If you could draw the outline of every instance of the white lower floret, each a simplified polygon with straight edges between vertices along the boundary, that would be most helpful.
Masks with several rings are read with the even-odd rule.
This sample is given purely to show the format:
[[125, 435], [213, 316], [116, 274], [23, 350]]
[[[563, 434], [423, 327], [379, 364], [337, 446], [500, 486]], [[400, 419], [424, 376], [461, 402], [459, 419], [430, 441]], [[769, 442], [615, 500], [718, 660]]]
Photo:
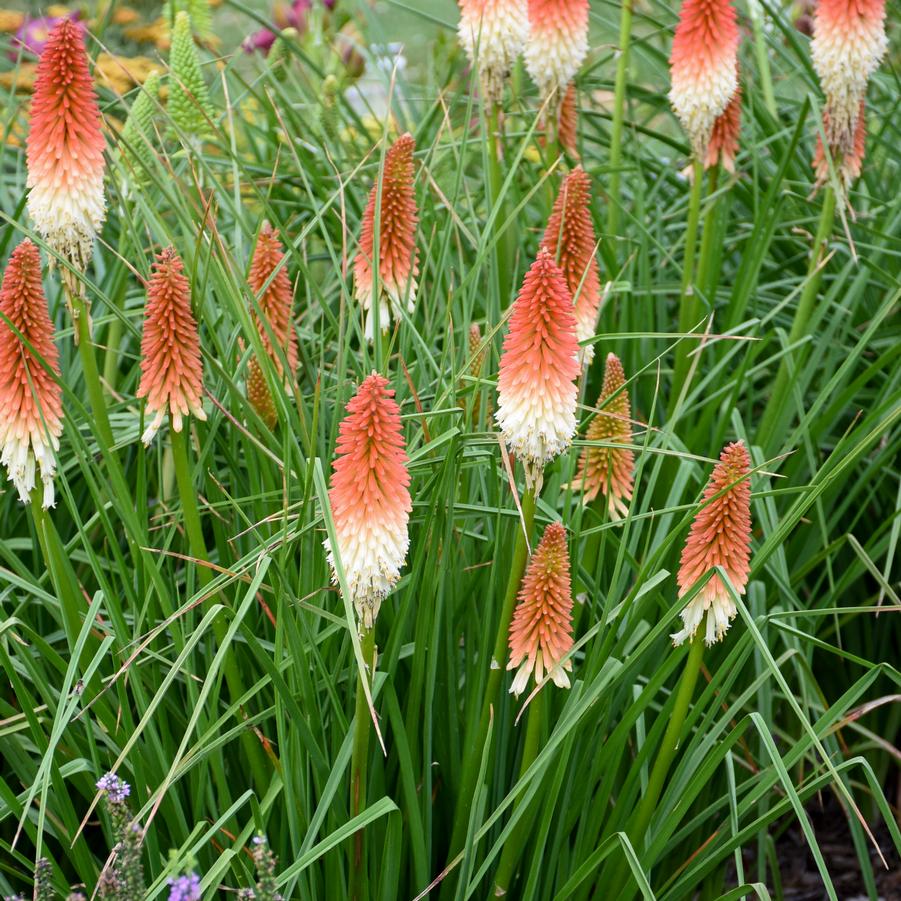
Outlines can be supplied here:
[[671, 635], [674, 645], [677, 646], [693, 637], [706, 613], [705, 643], [709, 646], [722, 639], [728, 630], [732, 619], [737, 615], [737, 609], [730, 595], [723, 593], [718, 593], [711, 598], [706, 598], [703, 589], [681, 612], [683, 627], [680, 631]]
[[43, 488], [42, 505], [45, 510], [55, 505], [54, 479], [56, 472], [56, 461], [55, 452], [60, 445], [57, 437], [51, 435], [49, 444], [42, 431], [33, 431], [24, 435], [4, 435], [2, 441], [2, 453], [0, 459], [16, 489], [22, 502], [28, 504], [36, 484], [36, 472], [40, 473]]

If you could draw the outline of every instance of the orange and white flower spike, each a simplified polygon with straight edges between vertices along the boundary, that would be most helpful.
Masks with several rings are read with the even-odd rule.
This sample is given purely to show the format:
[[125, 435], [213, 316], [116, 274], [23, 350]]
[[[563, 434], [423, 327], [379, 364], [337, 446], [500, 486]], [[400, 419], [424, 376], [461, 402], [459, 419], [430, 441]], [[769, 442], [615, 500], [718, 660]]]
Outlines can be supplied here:
[[[722, 567], [735, 589], [740, 595], [744, 593], [749, 575], [751, 525], [750, 504], [750, 459], [743, 442], [736, 442], [724, 447], [703, 495], [704, 503], [694, 520], [682, 554], [678, 575], [679, 597], [683, 597], [708, 571], [717, 566]], [[706, 613], [705, 643], [710, 645], [723, 638], [737, 612], [733, 599], [718, 574], [714, 574], [702, 589], [682, 611], [683, 628], [671, 636], [675, 645], [692, 638]]]
[[735, 173], [735, 158], [738, 152], [741, 123], [741, 91], [740, 86], [723, 113], [719, 116], [714, 124], [706, 156], [703, 161], [704, 169], [709, 169], [721, 164], [728, 173]]
[[[854, 182], [860, 175], [865, 154], [866, 138], [866, 125], [865, 104], [862, 100], [856, 122], [853, 145], [849, 150], [843, 150], [836, 146], [831, 149], [833, 163], [841, 189], [837, 198], [842, 206], [846, 202], [848, 193]], [[829, 163], [823, 149], [822, 139], [818, 136], [813, 162], [817, 188], [830, 180]], [[824, 132], [829, 133], [828, 112], [824, 110]]]
[[524, 52], [526, 68], [538, 88], [542, 103], [556, 94], [556, 99], [553, 108], [562, 101], [568, 86], [578, 71], [588, 52], [588, 27], [589, 5], [588, 0], [528, 0], [529, 33]]
[[812, 60], [826, 98], [825, 110], [828, 114], [827, 139], [829, 144], [845, 151], [852, 151], [860, 106], [865, 96], [868, 80], [878, 66], [887, 48], [885, 28], [885, 0], [818, 0], [814, 16], [814, 34], [811, 46]]
[[[52, 375], [60, 376], [58, 351], [54, 343], [54, 331], [42, 285], [40, 256], [37, 247], [30, 240], [23, 240], [11, 254], [0, 288], [0, 327], [0, 458], [23, 503], [29, 503], [38, 470], [43, 486], [42, 506], [46, 509], [54, 505], [55, 456], [62, 431], [61, 386]], [[12, 323], [31, 348], [11, 329], [6, 320]]]
[[670, 58], [671, 88], [669, 96], [675, 112], [689, 137], [694, 157], [703, 162], [707, 157], [708, 147], [715, 124], [734, 97], [738, 87], [737, 72], [737, 56], [739, 37], [735, 11], [729, 0], [683, 0]]
[[[374, 341], [373, 301], [378, 302], [380, 330], [385, 333], [389, 330], [392, 317], [400, 320], [402, 304], [412, 313], [417, 290], [418, 258], [415, 237], [418, 215], [414, 191], [414, 160], [415, 140], [408, 132], [396, 140], [386, 153], [381, 183], [381, 201], [379, 205], [379, 183], [378, 178], [371, 190], [362, 223], [359, 249], [354, 261], [354, 294], [366, 313], [365, 332], [368, 341]], [[372, 264], [374, 256], [375, 215], [378, 204], [380, 213], [378, 298], [373, 298], [376, 288]]]
[[[607, 498], [610, 520], [619, 520], [628, 514], [628, 502], [632, 500], [633, 489], [634, 455], [630, 447], [586, 446], [582, 451], [576, 476], [572, 485], [583, 490], [583, 503], [588, 504], [601, 493]], [[625, 388], [626, 380], [621, 362], [614, 353], [607, 355], [602, 391], [597, 404], [598, 412], [587, 429], [586, 439], [612, 445], [630, 445], [633, 439], [629, 395]]]
[[528, 565], [518, 596], [518, 603], [511, 622], [508, 639], [510, 654], [507, 670], [517, 669], [510, 692], [518, 696], [526, 690], [530, 678], [533, 674], [537, 685], [547, 672], [558, 687], [570, 688], [570, 681], [567, 672], [573, 670], [570, 658], [558, 665], [573, 646], [570, 565], [565, 528], [559, 523], [551, 523], [546, 529]]
[[[378, 614], [381, 603], [397, 583], [409, 547], [408, 522], [412, 506], [408, 488], [410, 480], [399, 409], [386, 379], [374, 371], [362, 384], [347, 405], [347, 414], [340, 426], [329, 494], [339, 554], [354, 607], [362, 630], [371, 628]], [[327, 538], [325, 545], [336, 582], [334, 550]]]
[[142, 343], [141, 378], [136, 397], [147, 399], [146, 412], [152, 418], [142, 437], [143, 444], [148, 445], [159, 429], [167, 412], [170, 416], [172, 430], [182, 431], [184, 417], [190, 414], [201, 420], [207, 419], [202, 404], [202, 363], [197, 325], [192, 312], [189, 283], [183, 272], [183, 264], [173, 248], [169, 246], [158, 255], [147, 288], [147, 298]]
[[103, 187], [105, 142], [101, 130], [101, 118], [89, 70], [82, 28], [68, 17], [57, 24], [49, 37], [38, 66], [27, 141], [27, 162], [28, 210], [40, 234], [52, 248], [79, 270], [84, 270], [91, 258], [94, 237], [106, 217]]
[[495, 419], [511, 452], [522, 459], [528, 488], [538, 493], [541, 487], [544, 466], [570, 445], [576, 426], [577, 389], [575, 381], [580, 371], [572, 297], [563, 274], [548, 251], [542, 248], [526, 276], [513, 308], [508, 331], [503, 344], [498, 380], [498, 406]]
[[[576, 166], [565, 179], [556, 200], [541, 244], [556, 258], [565, 278], [571, 295], [575, 298], [576, 339], [580, 342], [594, 337], [601, 298], [600, 277], [596, 254], [597, 241], [590, 211], [591, 197], [591, 185], [589, 177], [581, 166]], [[579, 360], [582, 365], [589, 365], [594, 355], [594, 346], [579, 347]]]
[[506, 81], [517, 58], [522, 51], [529, 33], [527, 0], [459, 0], [461, 18], [458, 27], [459, 40], [472, 65], [478, 67], [481, 89], [485, 102], [493, 105], [501, 102]]

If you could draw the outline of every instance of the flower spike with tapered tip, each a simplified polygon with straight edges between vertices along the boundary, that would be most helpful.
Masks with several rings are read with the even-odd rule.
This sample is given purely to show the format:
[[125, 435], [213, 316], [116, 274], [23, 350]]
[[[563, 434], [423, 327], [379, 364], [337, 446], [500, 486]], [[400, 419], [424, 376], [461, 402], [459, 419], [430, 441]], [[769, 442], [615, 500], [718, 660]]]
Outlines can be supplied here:
[[518, 601], [509, 630], [510, 659], [507, 665], [508, 670], [517, 669], [510, 691], [517, 696], [525, 691], [530, 677], [534, 674], [536, 685], [548, 673], [555, 684], [563, 689], [571, 686], [567, 672], [572, 670], [569, 658], [559, 665], [573, 645], [571, 616], [572, 606], [570, 564], [564, 526], [556, 522], [548, 525], [528, 565], [518, 596]]
[[[381, 197], [379, 202], [379, 179], [372, 187], [362, 223], [359, 249], [354, 261], [354, 294], [366, 313], [365, 334], [369, 341], [374, 340], [374, 318], [372, 311], [375, 292], [378, 291], [379, 321], [380, 330], [385, 333], [389, 330], [392, 317], [400, 321], [402, 305], [412, 313], [417, 290], [418, 258], [415, 237], [418, 215], [414, 191], [414, 159], [415, 141], [411, 134], [405, 134], [396, 140], [386, 153], [381, 181]], [[378, 286], [374, 277], [373, 264], [375, 249], [375, 218], [377, 205], [380, 212]]]
[[818, 0], [814, 16], [814, 32], [811, 48], [812, 60], [826, 98], [824, 125], [829, 145], [845, 152], [853, 152], [857, 122], [869, 79], [878, 66], [887, 48], [885, 25], [885, 0]]
[[741, 123], [741, 90], [739, 87], [723, 113], [719, 116], [714, 124], [707, 150], [703, 163], [705, 169], [713, 168], [720, 164], [728, 173], [735, 173], [735, 158], [738, 152]]
[[[361, 630], [370, 630], [378, 614], [381, 602], [398, 582], [409, 544], [408, 521], [412, 507], [408, 487], [410, 481], [399, 409], [387, 379], [375, 372], [365, 379], [347, 405], [347, 414], [340, 425], [329, 495], [339, 555]], [[336, 581], [334, 549], [327, 538], [325, 544]]]
[[707, 158], [708, 146], [716, 121], [725, 111], [737, 91], [737, 55], [739, 36], [735, 11], [729, 0], [683, 0], [670, 56], [671, 84], [670, 99], [677, 116], [689, 137], [694, 155], [701, 162]]
[[210, 121], [213, 116], [213, 109], [207, 86], [202, 73], [194, 41], [191, 20], [187, 12], [182, 10], [176, 13], [171, 42], [170, 61], [169, 95], [167, 108], [173, 124], [189, 138], [196, 141], [210, 132]]
[[94, 238], [105, 218], [105, 203], [103, 187], [105, 142], [101, 130], [101, 118], [88, 65], [83, 28], [69, 17], [55, 25], [39, 61], [30, 116], [30, 129], [27, 141], [27, 162], [28, 210], [40, 234], [51, 248], [79, 271], [84, 271], [91, 257]]
[[529, 33], [524, 52], [526, 68], [539, 90], [541, 103], [554, 96], [558, 105], [563, 99], [568, 86], [582, 64], [588, 51], [588, 30], [589, 8], [588, 0], [529, 0], [528, 6], [529, 24]]
[[557, 128], [557, 134], [560, 145], [573, 160], [579, 160], [578, 143], [578, 108], [576, 88], [574, 82], [570, 82], [559, 108]]
[[[724, 570], [738, 595], [744, 594], [749, 574], [751, 525], [750, 506], [750, 459], [743, 442], [736, 442], [724, 447], [703, 495], [703, 505], [694, 519], [683, 551], [678, 575], [679, 597], [683, 597], [707, 572], [718, 566]], [[723, 638], [737, 612], [733, 599], [718, 573], [714, 574], [682, 611], [683, 628], [671, 636], [675, 645], [692, 638], [706, 613], [705, 642], [710, 645]]]
[[541, 488], [543, 467], [570, 445], [576, 426], [577, 388], [574, 381], [580, 372], [572, 297], [563, 274], [548, 251], [542, 248], [527, 274], [513, 307], [508, 331], [503, 344], [498, 380], [498, 408], [494, 417], [510, 450], [522, 459], [525, 470], [527, 487], [537, 493]]
[[[279, 373], [283, 370], [282, 358], [287, 361], [288, 371], [285, 375], [286, 385], [293, 379], [297, 364], [298, 348], [292, 319], [293, 293], [278, 232], [268, 222], [264, 222], [259, 233], [248, 277], [248, 284], [257, 299], [259, 313], [254, 310], [253, 315], [262, 343]], [[275, 424], [275, 405], [270, 393], [259, 361], [254, 357], [249, 365], [247, 380], [248, 399], [269, 427]]]
[[583, 448], [577, 473], [572, 485], [583, 490], [583, 502], [588, 504], [601, 493], [606, 497], [610, 519], [617, 520], [626, 516], [633, 491], [634, 454], [628, 446], [632, 443], [631, 410], [622, 363], [614, 353], [607, 355], [602, 391], [598, 401], [598, 413], [591, 422], [586, 433], [587, 441], [603, 442], [606, 446], [587, 446]]
[[37, 470], [43, 484], [42, 506], [46, 509], [54, 505], [55, 454], [58, 449], [62, 426], [61, 386], [54, 376], [59, 377], [58, 352], [53, 340], [54, 331], [42, 285], [40, 256], [36, 246], [26, 239], [13, 251], [6, 268], [0, 289], [0, 458], [23, 503], [29, 502]]
[[[575, 303], [576, 334], [579, 342], [594, 337], [601, 297], [599, 270], [596, 255], [596, 237], [590, 211], [591, 197], [591, 186], [589, 177], [581, 166], [576, 166], [565, 179], [556, 200], [541, 244], [557, 259]], [[595, 355], [593, 345], [579, 348], [580, 363], [587, 365]]]
[[500, 103], [508, 76], [517, 58], [522, 51], [529, 31], [527, 0], [459, 0], [461, 16], [458, 28], [459, 40], [473, 66], [478, 66], [481, 89], [485, 101], [490, 104]]
[[183, 264], [173, 248], [168, 247], [157, 256], [147, 288], [144, 328], [141, 345], [141, 377], [137, 396], [147, 398], [146, 411], [152, 418], [142, 437], [143, 444], [149, 444], [169, 412], [173, 431], [181, 432], [184, 418], [190, 413], [200, 420], [207, 419], [202, 404], [202, 363], [197, 325], [192, 312], [189, 283], [183, 271]]

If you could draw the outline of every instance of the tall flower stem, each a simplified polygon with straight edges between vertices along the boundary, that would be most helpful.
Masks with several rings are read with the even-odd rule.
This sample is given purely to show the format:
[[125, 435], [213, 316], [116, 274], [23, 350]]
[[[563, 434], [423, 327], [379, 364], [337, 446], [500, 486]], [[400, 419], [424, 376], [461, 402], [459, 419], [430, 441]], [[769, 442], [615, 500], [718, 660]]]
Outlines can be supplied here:
[[[515, 875], [515, 869], [530, 832], [535, 807], [534, 800], [531, 809], [524, 811], [508, 838], [503, 850], [495, 879], [495, 896], [502, 896], [506, 894]], [[537, 757], [545, 716], [545, 708], [544, 691], [540, 691], [530, 703], [527, 719], [527, 725], [519, 773], [521, 779]]]
[[[657, 806], [668, 773], [679, 746], [683, 724], [693, 696], [703, 656], [704, 646], [703, 636], [700, 629], [691, 641], [674, 704], [665, 733], [653, 765], [646, 790], [632, 820], [626, 828], [626, 832], [636, 852], [640, 856], [646, 831]], [[605, 897], [627, 901], [635, 890], [629, 887], [622, 893], [628, 874], [628, 864], [624, 855], [619, 855], [611, 866], [610, 879], [603, 877], [599, 884], [605, 886]]]
[[491, 104], [487, 114], [486, 152], [488, 160], [488, 176], [489, 198], [491, 209], [497, 208], [492, 237], [496, 238], [495, 247], [495, 269], [498, 297], [498, 303], [502, 309], [509, 292], [510, 264], [509, 238], [507, 234], [498, 236], [504, 224], [505, 205], [501, 200], [504, 179], [501, 166], [502, 142], [500, 119], [500, 104]]
[[[365, 806], [366, 796], [366, 780], [371, 723], [362, 672], [357, 684], [355, 708], [354, 734], [351, 764], [351, 788], [350, 809], [352, 818], [361, 813]], [[352, 901], [360, 901], [368, 897], [367, 886], [367, 870], [364, 852], [364, 830], [360, 829], [353, 836], [353, 855], [349, 875], [349, 896]], [[369, 671], [370, 685], [375, 671], [376, 652], [375, 647], [375, 625], [360, 635], [362, 657]]]
[[749, 0], [748, 6], [752, 25], [753, 41], [758, 73], [762, 88], [764, 103], [770, 115], [775, 120], [778, 114], [773, 87], [770, 64], [763, 27], [763, 10], [759, 0]]
[[[697, 320], [699, 304], [695, 282], [695, 267], [698, 231], [703, 183], [703, 168], [700, 161], [694, 160], [692, 168], [692, 182], [686, 230], [685, 252], [681, 285], [678, 329], [680, 334], [686, 334]], [[671, 416], [675, 410], [689, 366], [690, 340], [684, 337], [676, 347], [669, 411]]]
[[607, 230], [610, 241], [614, 240], [618, 233], [622, 205], [620, 193], [622, 156], [622, 138], [625, 110], [626, 88], [627, 84], [633, 8], [633, 0], [622, 0], [619, 39], [617, 67], [615, 79], [614, 102], [610, 147], [610, 173]]
[[[819, 289], [823, 273], [823, 262], [834, 221], [836, 197], [832, 187], [828, 186], [825, 191], [819, 223], [811, 253], [805, 283], [795, 313], [787, 344], [792, 345], [804, 336]], [[758, 430], [757, 442], [764, 450], [765, 454], [771, 454], [776, 452], [775, 437], [792, 406], [787, 402], [788, 394], [791, 389], [788, 359], [783, 357]], [[799, 351], [794, 358], [794, 367], [797, 374], [805, 353]]]
[[719, 166], [712, 168], [709, 174], [707, 195], [708, 203], [704, 219], [700, 250], [697, 269], [696, 286], [709, 298], [714, 286], [712, 279], [712, 265], [717, 241], [721, 235], [716, 228], [717, 208], [716, 195], [719, 179]]
[[112, 454], [114, 441], [102, 388], [93, 339], [91, 331], [88, 305], [84, 296], [79, 290], [73, 290], [68, 283], [68, 279], [63, 278], [64, 286], [73, 314], [77, 344], [87, 390], [96, 428], [100, 438], [106, 446], [106, 450]]
[[[185, 431], [170, 429], [170, 435], [176, 478], [182, 509], [182, 514], [191, 555], [202, 563], [195, 568], [200, 586], [205, 588], [212, 580], [212, 570], [204, 564], [209, 559], [198, 508], [189, 462]], [[257, 787], [261, 789], [268, 785], [269, 780], [262, 751], [252, 732], [246, 729], [241, 731], [241, 743], [250, 765], [252, 774]], [[225, 657], [224, 666], [226, 682], [233, 703], [243, 696], [245, 689], [234, 655], [228, 653]], [[227, 627], [221, 616], [213, 619], [213, 629], [217, 644], [222, 645], [226, 639]], [[236, 711], [236, 715], [240, 716], [240, 711]]]
[[536, 500], [533, 491], [527, 490], [522, 497], [522, 521], [517, 524], [515, 544], [493, 652], [489, 667], [489, 674], [476, 734], [467, 740], [451, 844], [451, 857], [460, 851], [463, 846], [483, 745], [487, 735], [492, 709], [496, 704], [504, 672], [502, 663], [506, 655], [509, 627], [528, 555], [527, 535], [531, 535], [534, 519]]

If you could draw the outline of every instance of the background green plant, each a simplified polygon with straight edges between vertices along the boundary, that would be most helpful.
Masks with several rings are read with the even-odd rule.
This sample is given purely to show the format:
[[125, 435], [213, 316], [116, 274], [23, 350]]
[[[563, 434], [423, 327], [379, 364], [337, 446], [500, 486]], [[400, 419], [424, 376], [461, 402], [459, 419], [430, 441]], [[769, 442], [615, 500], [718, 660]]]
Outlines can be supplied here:
[[[344, 1], [364, 37], [364, 89], [348, 91], [327, 31], [292, 46], [283, 72], [226, 47], [202, 58], [216, 116], [203, 146], [175, 130], [159, 105], [146, 188], [126, 193], [127, 172], [112, 153], [108, 221], [87, 279], [114, 443], [106, 444], [90, 409], [57, 277], [45, 281], [59, 336], [66, 416], [55, 510], [35, 520], [6, 487], [0, 499], [0, 660], [9, 684], [0, 697], [0, 892], [27, 890], [36, 857], [51, 859], [55, 885], [94, 884], [109, 848], [110, 826], [94, 807], [96, 778], [117, 766], [146, 825], [145, 868], [155, 898], [183, 859], [197, 859], [206, 895], [253, 883], [250, 836], [263, 830], [280, 860], [280, 889], [286, 898], [345, 898], [355, 828], [365, 824], [370, 897], [413, 898], [445, 867], [467, 725], [478, 716], [518, 518], [488, 412], [506, 310], [537, 248], [561, 174], [544, 166], [535, 139], [535, 97], [522, 71], [508, 113], [502, 206], [486, 207], [486, 158], [465, 61], [454, 40], [455, 4], [390, 0], [376, 7]], [[614, 350], [624, 361], [636, 420], [637, 493], [629, 520], [612, 525], [562, 487], [574, 474], [576, 449], [548, 469], [535, 524], [563, 517], [584, 605], [577, 605], [573, 690], [545, 695], [545, 729], [535, 763], [518, 777], [526, 718], [510, 697], [495, 712], [480, 794], [471, 811], [465, 855], [447, 884], [456, 897], [485, 897], [517, 813], [537, 810], [512, 896], [531, 899], [588, 897], [608, 854], [646, 872], [645, 898], [780, 894], [774, 844], [788, 823], [800, 820], [829, 898], [837, 895], [805, 807], [833, 792], [846, 810], [867, 895], [877, 897], [865, 822], [895, 867], [901, 839], [884, 791], [897, 783], [899, 455], [899, 86], [893, 56], [870, 85], [868, 161], [850, 200], [857, 216], [838, 223], [803, 348], [785, 345], [822, 199], [812, 199], [809, 163], [821, 103], [806, 44], [784, 10], [768, 4], [766, 38], [778, 113], [774, 119], [757, 91], [754, 47], [743, 42], [744, 116], [737, 176], [723, 177], [702, 210], [711, 243], [699, 285], [712, 336], [704, 342], [676, 333], [688, 190], [681, 174], [689, 151], [668, 109], [666, 60], [676, 13], [666, 2], [635, 6], [620, 185], [624, 201], [617, 234], [604, 231], [618, 5], [592, 2], [592, 53], [580, 76], [582, 161], [593, 180], [603, 276], [611, 285], [598, 328], [597, 359]], [[373, 689], [387, 755], [371, 740], [365, 812], [350, 820], [348, 787], [357, 671], [348, 619], [325, 566], [322, 500], [344, 403], [374, 364], [345, 271], [390, 122], [417, 137], [421, 296], [393, 338], [387, 367], [405, 418], [414, 504], [408, 567], [378, 619], [379, 662]], [[673, 650], [678, 553], [714, 456], [733, 438], [744, 438], [754, 453], [752, 580], [728, 639], [708, 652], [672, 771], [642, 847], [625, 846], [621, 833], [639, 798], [671, 710], [686, 649]], [[135, 401], [144, 288], [152, 253], [171, 242], [184, 258], [202, 334], [209, 422], [192, 424], [189, 458], [211, 568], [191, 556], [167, 434], [143, 449], [141, 405]], [[265, 365], [281, 421], [270, 433], [245, 402], [243, 381], [250, 352], [262, 355], [245, 278], [255, 233], [266, 217], [287, 237], [301, 355], [296, 391], [286, 393], [271, 363]], [[24, 213], [25, 152], [7, 140], [0, 156], [0, 258], [31, 231]], [[769, 449], [756, 447], [757, 426], [782, 355], [794, 361], [783, 401], [786, 423]], [[681, 403], [668, 395], [677, 341], [698, 349]], [[408, 68], [377, 65], [378, 46], [414, 34]], [[488, 353], [481, 377], [468, 375], [470, 323], [481, 323]], [[0, 106], [0, 131], [11, 135], [22, 100], [8, 93]], [[492, 272], [495, 239], [509, 242], [511, 271], [498, 281]], [[598, 364], [583, 385], [583, 428], [601, 384]], [[103, 113], [121, 120], [134, 98], [102, 93]], [[216, 13], [228, 29], [258, 26], [229, 4]], [[321, 85], [329, 72], [342, 78], [334, 111]], [[230, 666], [240, 672], [244, 693], [237, 697], [223, 677]]]

